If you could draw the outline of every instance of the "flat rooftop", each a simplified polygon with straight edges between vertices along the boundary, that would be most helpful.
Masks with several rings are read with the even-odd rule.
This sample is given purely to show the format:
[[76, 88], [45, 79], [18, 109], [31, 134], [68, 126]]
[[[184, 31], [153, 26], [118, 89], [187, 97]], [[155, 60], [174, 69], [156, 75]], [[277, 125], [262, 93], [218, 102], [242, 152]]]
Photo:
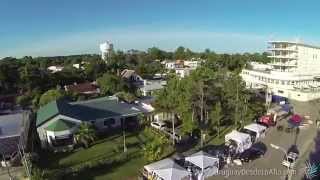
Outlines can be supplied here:
[[300, 42], [291, 41], [279, 40], [278, 41], [276, 40], [274, 41], [269, 41], [267, 42], [271, 44], [276, 43], [281, 43], [292, 44], [296, 45], [303, 46], [311, 48], [320, 49], [320, 46], [317, 46], [313, 45]]
[[4, 115], [0, 116], [0, 139], [3, 138], [16, 136], [20, 136], [23, 124], [23, 113], [16, 113], [18, 114], [14, 114]]

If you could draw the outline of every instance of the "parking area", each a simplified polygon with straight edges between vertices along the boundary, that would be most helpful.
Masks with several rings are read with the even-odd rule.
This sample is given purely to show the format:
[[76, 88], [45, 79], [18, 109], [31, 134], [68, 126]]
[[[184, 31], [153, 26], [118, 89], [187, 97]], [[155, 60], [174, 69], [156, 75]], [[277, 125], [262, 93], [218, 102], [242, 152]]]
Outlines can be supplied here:
[[[296, 131], [290, 133], [283, 131], [278, 131], [277, 128], [273, 127], [269, 129], [265, 138], [261, 142], [268, 148], [264, 156], [251, 162], [238, 166], [234, 164], [232, 165], [227, 165], [220, 171], [220, 175], [214, 176], [207, 179], [212, 180], [221, 180], [225, 179], [236, 180], [264, 180], [277, 179], [284, 180], [287, 172], [285, 167], [281, 163], [285, 156], [284, 152], [278, 149], [274, 149], [270, 144], [274, 144], [284, 148], [286, 151], [295, 144], [300, 153], [299, 157], [293, 172], [294, 173], [291, 179], [296, 180], [300, 180], [304, 175], [305, 170], [306, 166], [305, 164], [306, 160], [309, 160], [310, 153], [314, 150], [315, 146], [315, 139], [317, 135], [317, 129], [315, 124], [312, 124], [300, 129], [297, 134]], [[296, 107], [295, 111], [302, 114], [307, 114], [313, 117], [312, 120], [315, 121], [318, 111], [316, 111], [319, 106], [315, 106], [312, 104], [303, 103], [299, 103]], [[282, 125], [286, 127], [287, 123], [284, 118], [278, 125]]]

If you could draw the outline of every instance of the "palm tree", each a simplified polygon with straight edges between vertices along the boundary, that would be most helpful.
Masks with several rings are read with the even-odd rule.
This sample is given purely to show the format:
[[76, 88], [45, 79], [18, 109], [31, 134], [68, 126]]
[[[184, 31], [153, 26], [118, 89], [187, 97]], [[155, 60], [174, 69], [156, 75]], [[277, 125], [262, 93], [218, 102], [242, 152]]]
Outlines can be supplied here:
[[75, 135], [75, 140], [76, 138], [77, 143], [82, 144], [83, 144], [85, 148], [89, 147], [89, 144], [93, 142], [96, 136], [96, 133], [94, 128], [92, 124], [86, 122], [82, 122], [80, 125], [78, 130]]
[[149, 162], [152, 162], [161, 159], [165, 151], [166, 146], [168, 143], [166, 137], [162, 136], [154, 138], [151, 142], [150, 142], [144, 146], [143, 151], [144, 158]]

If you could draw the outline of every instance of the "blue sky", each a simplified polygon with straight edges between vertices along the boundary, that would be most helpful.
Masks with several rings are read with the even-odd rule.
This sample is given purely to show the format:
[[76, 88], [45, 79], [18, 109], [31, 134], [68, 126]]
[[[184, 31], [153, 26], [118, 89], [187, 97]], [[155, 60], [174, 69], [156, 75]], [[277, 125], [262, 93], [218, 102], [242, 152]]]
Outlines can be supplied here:
[[319, 19], [320, 15], [320, 2], [314, 1], [274, 0], [140, 0], [0, 0], [0, 57], [11, 56], [21, 57], [25, 55], [40, 56], [46, 56], [91, 53], [98, 53], [98, 44], [106, 40], [111, 40], [116, 48], [121, 50], [136, 49], [144, 50], [150, 47], [154, 46], [167, 50], [173, 50], [180, 45], [190, 48], [196, 51], [201, 51], [207, 48], [219, 52], [261, 52], [265, 50], [267, 41], [274, 39], [294, 40], [298, 38], [305, 42], [320, 45], [320, 39], [319, 35], [320, 29]]

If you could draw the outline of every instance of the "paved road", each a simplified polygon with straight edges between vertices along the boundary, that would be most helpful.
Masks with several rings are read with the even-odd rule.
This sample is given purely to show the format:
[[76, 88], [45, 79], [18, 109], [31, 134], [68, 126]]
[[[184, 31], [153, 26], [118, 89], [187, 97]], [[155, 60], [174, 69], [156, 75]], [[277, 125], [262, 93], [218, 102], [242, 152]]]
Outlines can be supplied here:
[[[315, 144], [314, 140], [316, 136], [317, 132], [315, 125], [311, 125], [304, 129], [300, 129], [298, 136], [294, 133], [279, 132], [274, 128], [269, 129], [265, 138], [261, 142], [267, 146], [267, 151], [264, 157], [242, 166], [230, 165], [224, 168], [220, 173], [223, 173], [224, 176], [218, 176], [210, 177], [209, 180], [226, 180], [224, 179], [233, 180], [271, 180], [269, 179], [276, 180], [278, 179], [281, 180], [285, 179], [286, 168], [280, 164], [284, 157], [284, 153], [282, 151], [274, 149], [269, 145], [272, 143], [280, 146], [287, 150], [293, 145], [296, 144], [298, 149], [300, 153], [300, 157], [297, 163], [295, 170], [295, 174], [292, 178], [292, 180], [299, 180], [303, 177], [305, 168], [305, 161], [309, 159], [309, 154], [314, 150]], [[311, 108], [319, 108], [319, 105], [298, 103], [296, 111], [301, 113], [311, 115], [315, 119], [318, 111]], [[287, 123], [284, 119], [279, 123], [286, 125]], [[238, 173], [238, 175], [231, 175], [227, 176], [228, 173]], [[254, 174], [261, 174], [258, 176]], [[247, 175], [252, 174], [254, 175]]]

